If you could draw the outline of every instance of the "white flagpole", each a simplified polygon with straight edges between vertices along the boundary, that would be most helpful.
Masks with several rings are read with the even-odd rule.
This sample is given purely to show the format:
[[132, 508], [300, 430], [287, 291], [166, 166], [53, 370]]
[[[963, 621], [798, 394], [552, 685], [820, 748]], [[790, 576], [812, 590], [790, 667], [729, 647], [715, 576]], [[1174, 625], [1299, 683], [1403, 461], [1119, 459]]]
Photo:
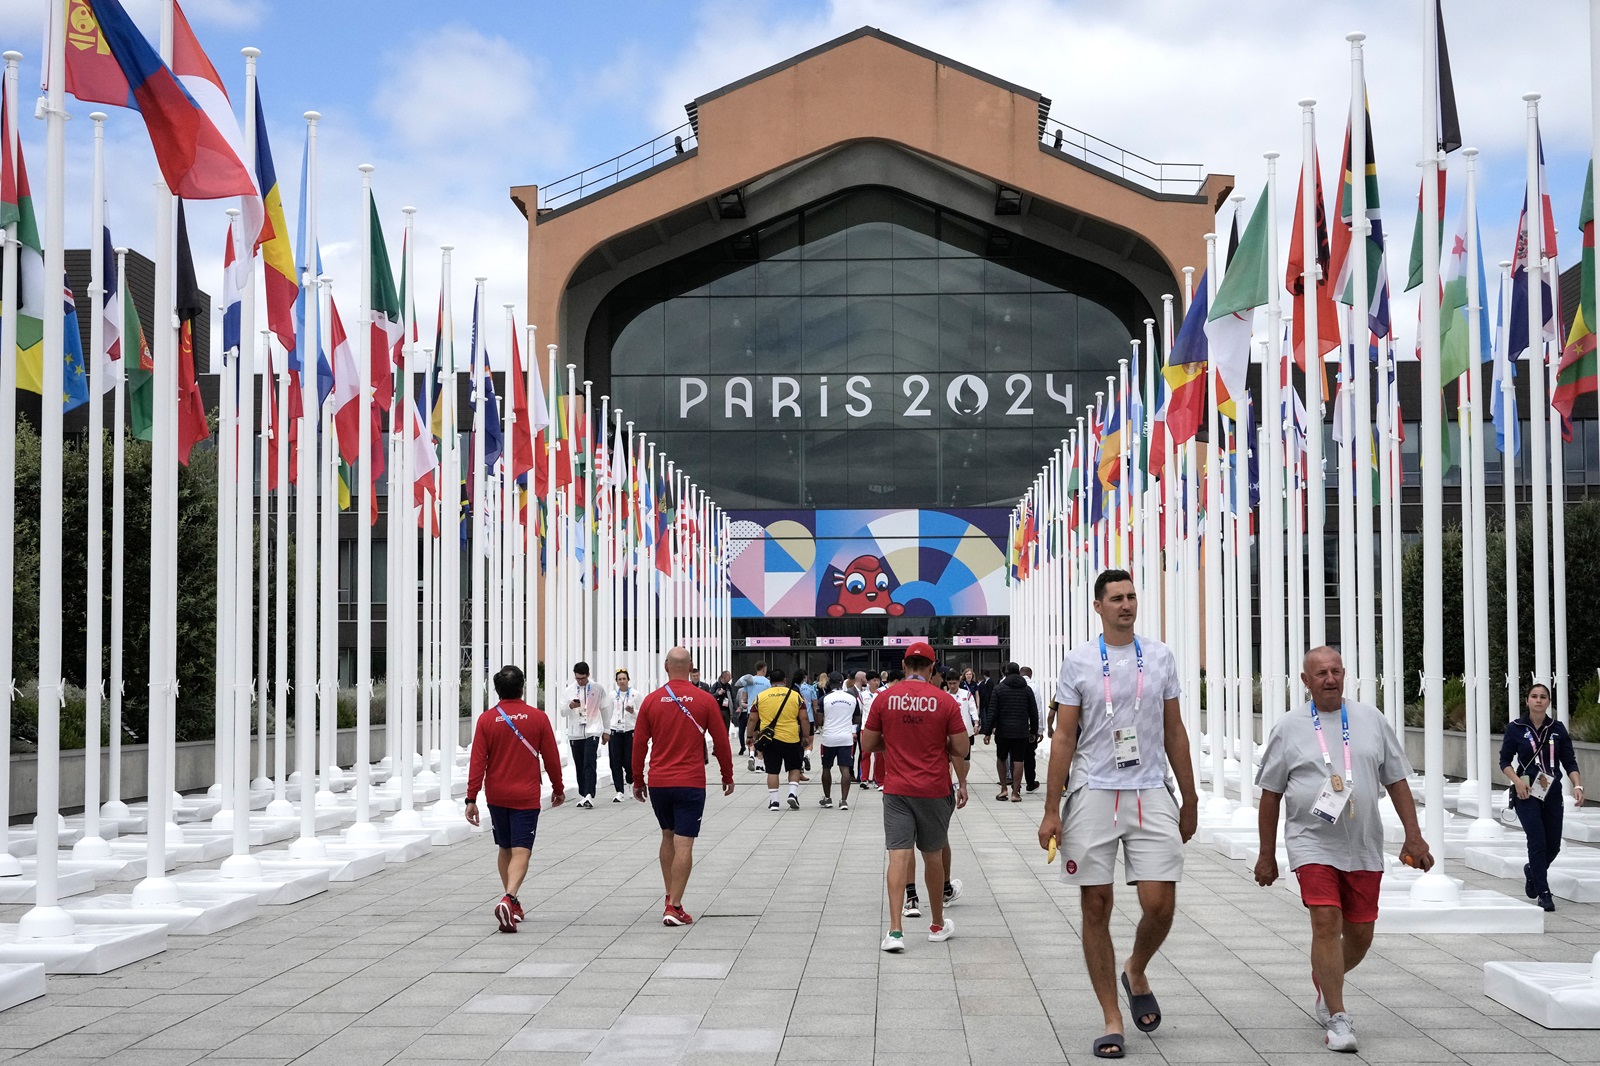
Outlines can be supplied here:
[[[1284, 586], [1283, 502], [1282, 471], [1282, 344], [1283, 334], [1282, 287], [1273, 279], [1267, 305], [1267, 338], [1261, 362], [1262, 401], [1259, 413], [1258, 448], [1264, 452], [1258, 458], [1260, 535], [1257, 540], [1260, 577], [1260, 602], [1262, 702], [1262, 733], [1263, 741], [1284, 711], [1286, 659], [1284, 618], [1288, 617]], [[1280, 273], [1277, 219], [1278, 215], [1277, 172], [1278, 152], [1266, 153], [1268, 176], [1268, 278], [1277, 279]], [[1254, 728], [1246, 728], [1246, 739], [1253, 743]], [[1314, 300], [1315, 286], [1306, 289]], [[1293, 553], [1297, 564], [1300, 552]]]
[[[320, 535], [318, 545], [320, 555], [319, 590], [320, 627], [318, 701], [320, 735], [312, 742], [315, 761], [306, 769], [321, 778], [315, 799], [319, 807], [332, 807], [336, 802], [333, 785], [344, 778], [335, 760], [337, 729], [338, 664], [338, 563], [340, 511], [338, 504], [338, 486], [341, 476], [332, 394], [320, 407], [323, 485]], [[359, 456], [351, 469], [352, 483], [345, 485], [358, 526], [365, 520], [369, 497], [360, 490]], [[322, 277], [319, 299], [325, 299], [328, 311], [319, 320], [326, 332], [325, 350], [333, 352], [331, 332], [333, 297], [333, 278]], [[360, 430], [364, 437], [368, 428], [364, 424]]]
[[[1369, 301], [1366, 251], [1371, 227], [1366, 215], [1366, 161], [1371, 158], [1371, 146], [1366, 143], [1366, 115], [1363, 52], [1364, 34], [1353, 33], [1346, 36], [1351, 45], [1352, 83], [1351, 123], [1352, 169], [1360, 178], [1352, 180], [1352, 232], [1350, 245], [1355, 303], [1352, 327], [1346, 338], [1352, 349], [1347, 385], [1353, 383], [1354, 419], [1350, 464], [1354, 466], [1353, 529], [1348, 533], [1341, 529], [1341, 541], [1351, 536], [1354, 566], [1353, 611], [1354, 631], [1341, 633], [1341, 644], [1354, 651], [1355, 694], [1361, 701], [1373, 706], [1377, 697], [1376, 601], [1373, 570], [1371, 372], [1367, 349]], [[1341, 568], [1341, 588], [1351, 581]], [[1351, 496], [1341, 483], [1341, 498]]]
[[[1150, 485], [1149, 469], [1152, 458], [1149, 445], [1153, 436], [1154, 418], [1159, 411], [1157, 379], [1159, 361], [1156, 353], [1155, 318], [1144, 320], [1145, 327], [1142, 435], [1145, 456], [1138, 486], [1143, 502], [1141, 534], [1143, 553], [1141, 564], [1147, 598], [1151, 604], [1150, 631], [1163, 639], [1167, 636], [1165, 586], [1161, 564], [1161, 527], [1163, 510], [1159, 483]], [[1055, 656], [1050, 655], [1044, 661], [1045, 669]], [[1060, 499], [1059, 493], [1054, 501], [1059, 513]], [[1049, 615], [1053, 623], [1059, 619], [1057, 615]]]
[[[1564, 519], [1565, 495], [1564, 443], [1561, 416], [1552, 409], [1550, 424], [1551, 514], [1551, 548], [1553, 589], [1554, 670], [1552, 677], [1555, 698], [1554, 715], [1564, 723], [1570, 720], [1569, 695], [1567, 688], [1568, 655], [1565, 523]], [[1552, 396], [1555, 389], [1561, 354], [1560, 342], [1547, 341], [1548, 356], [1545, 361], [1550, 368], [1550, 381]], [[1556, 262], [1550, 259], [1549, 275], [1559, 280], [1560, 271]]]
[[1395, 483], [1392, 469], [1394, 421], [1393, 414], [1394, 388], [1390, 381], [1391, 354], [1387, 338], [1380, 338], [1380, 363], [1378, 377], [1378, 428], [1380, 476], [1383, 489], [1379, 501], [1379, 529], [1381, 580], [1382, 632], [1381, 657], [1383, 684], [1383, 710], [1387, 720], [1397, 736], [1404, 736], [1404, 693], [1397, 659], [1402, 619], [1400, 602], [1399, 569], [1395, 539], [1396, 507], [1401, 486]]
[[[488, 490], [485, 469], [486, 400], [483, 333], [486, 317], [486, 277], [475, 278], [477, 318], [475, 323], [473, 350], [471, 354], [472, 394], [474, 398], [472, 463], [473, 503], [471, 546], [471, 708], [474, 722], [486, 707], [484, 687], [487, 593], [487, 578], [483, 542], [484, 526], [482, 520]], [[454, 739], [447, 724], [441, 748], [441, 770], [454, 748]]]
[[101, 858], [110, 856], [110, 846], [100, 835], [101, 758], [100, 753], [103, 637], [102, 626], [104, 568], [103, 469], [104, 420], [102, 371], [105, 347], [103, 303], [105, 298], [104, 229], [105, 184], [104, 163], [104, 112], [91, 113], [94, 139], [94, 175], [91, 211], [90, 352], [86, 354], [89, 391], [86, 564], [87, 568], [84, 785], [83, 798], [84, 828], [82, 838], [73, 846], [74, 857]]
[[[1224, 591], [1222, 533], [1222, 498], [1221, 429], [1218, 408], [1218, 363], [1215, 355], [1208, 360], [1207, 379], [1209, 423], [1205, 485], [1207, 493], [1204, 563], [1206, 729], [1210, 733], [1212, 798], [1207, 803], [1207, 813], [1217, 816], [1230, 814], [1234, 807], [1225, 794], [1224, 718], [1226, 657], [1223, 613]], [[1215, 234], [1206, 234], [1208, 298], [1213, 302], [1219, 284]]]
[[[290, 689], [289, 674], [288, 607], [291, 578], [289, 564], [291, 477], [289, 439], [292, 431], [289, 410], [291, 384], [286, 352], [284, 366], [279, 369], [277, 379], [278, 428], [271, 442], [278, 458], [278, 488], [276, 522], [275, 565], [277, 575], [274, 606], [274, 709], [273, 800], [268, 804], [267, 814], [279, 818], [291, 816], [294, 812], [288, 797], [288, 720]], [[314, 375], [316, 365], [315, 338], [303, 322], [296, 342], [302, 352], [312, 351], [310, 365]], [[315, 451], [315, 441], [305, 439], [299, 448]], [[302, 463], [297, 479], [308, 467]], [[302, 426], [309, 426], [308, 420], [302, 418]], [[302, 678], [297, 663], [297, 680]]]
[[[173, 727], [177, 689], [174, 635], [176, 622], [177, 402], [177, 333], [174, 327], [174, 198], [163, 182], [158, 181], [155, 271], [151, 494], [149, 690], [147, 788], [146, 876], [132, 891], [134, 906], [163, 906], [179, 901], [177, 887], [166, 875], [171, 798], [167, 784], [169, 764], [174, 760]], [[38, 850], [42, 861], [48, 853], [53, 868], [55, 851], [55, 812], [40, 810]], [[173, 4], [164, 0], [161, 6], [160, 52], [163, 60], [171, 61], [173, 37]], [[65, 27], [52, 19], [52, 70], [60, 70], [65, 50], [55, 51], [56, 37]], [[57, 756], [41, 743], [39, 753], [41, 770]], [[52, 89], [52, 125], [60, 121], [58, 89]], [[55, 348], [46, 333], [45, 350], [59, 351], [59, 332]], [[45, 359], [48, 392], [51, 359]], [[45, 700], [40, 699], [40, 718], [43, 725]], [[41, 678], [48, 676], [41, 655]], [[41, 861], [40, 899], [44, 899]], [[53, 274], [59, 276], [61, 267], [58, 259]], [[42, 408], [48, 413], [55, 405], [46, 403]], [[47, 259], [47, 281], [53, 273]], [[46, 316], [46, 330], [55, 316]]]
[[592, 575], [598, 570], [592, 555], [596, 546], [592, 532], [595, 528], [597, 511], [594, 478], [594, 416], [592, 382], [586, 379], [583, 383], [583, 436], [579, 443], [586, 457], [584, 465], [584, 494], [585, 504], [581, 531], [583, 559], [578, 587], [577, 610], [579, 641], [579, 655], [590, 662], [592, 671], [603, 668], [595, 661], [594, 591]]
[[[374, 398], [372, 335], [373, 311], [371, 297], [372, 228], [370, 222], [373, 164], [360, 164], [360, 228], [356, 331], [356, 356], [358, 364], [358, 461], [350, 496], [355, 504], [357, 535], [355, 574], [356, 622], [355, 674], [356, 700], [356, 820], [346, 838], [368, 845], [378, 839], [370, 820], [370, 730], [373, 687], [372, 656], [372, 510], [375, 504], [374, 447], [371, 430]], [[393, 469], [390, 463], [389, 509], [392, 516], [395, 506]], [[391, 606], [399, 590], [391, 588], [389, 599]], [[330, 772], [337, 760], [328, 760]], [[385, 629], [393, 632], [392, 621]], [[390, 659], [390, 670], [397, 665]]]
[[1513, 262], [1502, 261], [1500, 321], [1504, 323], [1497, 338], [1495, 355], [1499, 368], [1497, 375], [1502, 393], [1502, 409], [1507, 427], [1506, 438], [1501, 449], [1505, 571], [1506, 649], [1507, 672], [1504, 681], [1508, 719], [1512, 721], [1521, 716], [1518, 570], [1518, 554], [1516, 500], [1517, 461], [1513, 451], [1518, 426], [1512, 416], [1516, 401], [1514, 367], [1510, 354], [1510, 313]]
[[[443, 341], [446, 351], [441, 361], [445, 369], [444, 410], [445, 438], [450, 461], [443, 466], [453, 501], [444, 508], [446, 519], [442, 532], [439, 593], [444, 609], [441, 637], [442, 679], [437, 724], [439, 799], [429, 811], [429, 816], [448, 820], [456, 810], [453, 800], [454, 761], [460, 730], [461, 655], [460, 632], [461, 591], [460, 586], [461, 549], [459, 531], [460, 493], [460, 465], [458, 397], [459, 380], [455, 352], [451, 272], [452, 246], [442, 246], [445, 329]], [[475, 685], [473, 721], [482, 708], [482, 686]], [[481, 626], [481, 616], [475, 603], [473, 607], [474, 626]]]
[[[540, 562], [542, 543], [537, 532], [540, 507], [543, 501], [537, 494], [537, 468], [545, 461], [536, 444], [530, 459], [527, 512], [522, 549], [524, 553], [522, 598], [526, 631], [524, 660], [530, 694], [538, 699], [538, 668], [542, 653], [540, 633]], [[538, 349], [535, 324], [529, 323], [526, 327], [526, 381], [521, 384], [527, 393], [530, 416], [539, 409], [533, 405], [547, 403], [537, 370]], [[547, 451], [553, 427], [548, 420], [543, 430]], [[536, 439], [539, 431], [535, 430], [529, 435]]]
[[[232, 826], [232, 792], [229, 780], [231, 765], [233, 674], [235, 666], [235, 590], [230, 586], [235, 576], [235, 541], [233, 527], [236, 520], [237, 415], [236, 400], [238, 382], [237, 361], [225, 354], [219, 377], [216, 506], [216, 579], [214, 643], [216, 655], [213, 700], [214, 742], [212, 747], [213, 781], [206, 793], [220, 801], [219, 811], [212, 821], [212, 828], [226, 829]], [[227, 209], [229, 241], [236, 243], [236, 227], [240, 211], [236, 207]]]
[[[1355, 502], [1351, 482], [1359, 474], [1354, 468], [1354, 421], [1352, 408], [1351, 377], [1355, 360], [1350, 343], [1344, 343], [1340, 352], [1340, 391], [1333, 415], [1339, 424], [1337, 452], [1339, 467], [1335, 481], [1339, 530], [1338, 549], [1339, 582], [1338, 591], [1339, 645], [1351, 659], [1356, 659], [1357, 629], [1355, 584], [1345, 576], [1354, 574], [1356, 547], [1353, 535]], [[1365, 330], [1365, 317], [1356, 322], [1357, 314], [1341, 306], [1340, 310], [1345, 317], [1344, 337], [1355, 338], [1357, 330]], [[1356, 696], [1358, 677], [1353, 663], [1347, 673], [1345, 689], [1347, 696]], [[1357, 266], [1364, 262], [1365, 246], [1355, 243], [1365, 238], [1357, 237], [1351, 239], [1357, 251], [1351, 254]], [[1359, 277], [1353, 284], [1358, 292], [1364, 292], [1364, 283]]]
[[1481, 256], [1477, 221], [1476, 148], [1463, 149], [1466, 169], [1466, 216], [1468, 220], [1466, 259], [1468, 299], [1466, 308], [1470, 365], [1467, 377], [1471, 386], [1471, 456], [1467, 471], [1473, 487], [1471, 525], [1476, 551], [1465, 557], [1470, 564], [1473, 584], [1479, 591], [1473, 605], [1476, 668], [1467, 711], [1476, 720], [1480, 771], [1477, 776], [1475, 820], [1468, 829], [1469, 840], [1499, 840], [1506, 834], [1490, 813], [1491, 798], [1490, 777], [1498, 763], [1491, 749], [1488, 612], [1488, 600], [1485, 409], [1489, 402], [1483, 386], [1481, 353], [1482, 347], [1480, 316], [1484, 295], [1480, 290], [1478, 267]]
[[502, 540], [503, 560], [501, 566], [503, 575], [501, 617], [504, 634], [501, 639], [503, 663], [519, 663], [523, 660], [517, 650], [519, 626], [516, 607], [518, 578], [517, 555], [517, 520], [515, 466], [517, 420], [515, 414], [517, 390], [524, 388], [524, 383], [517, 381], [509, 355], [511, 346], [517, 343], [514, 304], [505, 303], [507, 334], [507, 369], [505, 375], [504, 431], [505, 449], [503, 506], [501, 516], [504, 532]]
[[[129, 810], [122, 798], [122, 734], [124, 585], [125, 573], [125, 497], [124, 492], [127, 425], [126, 394], [126, 368], [116, 381], [114, 407], [111, 543], [111, 592], [109, 646], [109, 684], [108, 771], [102, 816], [113, 819], [128, 818]], [[0, 433], [10, 434], [14, 426], [14, 379], [14, 364], [7, 359], [8, 368], [0, 371]], [[7, 455], [0, 477], [9, 503], [4, 507], [8, 514], [14, 463], [9, 443], [0, 442], [0, 452]], [[6, 710], [0, 717], [0, 729], [8, 730], [10, 677], [9, 668], [0, 665], [0, 687], [5, 689]], [[122, 344], [124, 362], [139, 360], [139, 336], [123, 337]], [[0, 526], [0, 539], [7, 540], [5, 570], [0, 572], [0, 579], [10, 589], [10, 532]], [[117, 248], [119, 285], [127, 286], [126, 248]], [[0, 875], [6, 870], [6, 831], [0, 827]], [[9, 789], [7, 771], [0, 774], [0, 793]], [[0, 823], [7, 819], [6, 799], [0, 797]], [[0, 351], [14, 351], [14, 338], [10, 348], [0, 336]], [[9, 648], [10, 622], [6, 618], [4, 640]], [[7, 261], [7, 277], [14, 276], [13, 264]], [[119, 294], [118, 316], [122, 313], [123, 289]], [[3, 595], [9, 614], [10, 593]]]
[[264, 329], [261, 333], [261, 373], [259, 377], [259, 433], [255, 435], [258, 447], [256, 474], [259, 487], [259, 502], [255, 520], [258, 558], [256, 565], [256, 670], [255, 687], [256, 709], [256, 777], [249, 783], [252, 790], [271, 790], [272, 781], [268, 773], [269, 703], [270, 650], [271, 540], [269, 461], [273, 444], [270, 429], [269, 411], [273, 385], [271, 362], [271, 332]]
[[[1433, 6], [1424, 4], [1425, 42], [1423, 72], [1425, 114], [1429, 116], [1424, 135], [1422, 189], [1423, 274], [1420, 333], [1422, 409], [1420, 443], [1422, 456], [1423, 603], [1443, 603], [1442, 548], [1442, 491], [1439, 304], [1439, 233], [1434, 221], [1439, 215], [1437, 178], [1439, 162], [1436, 116], [1437, 23]], [[1426, 834], [1436, 865], [1412, 886], [1414, 899], [1451, 903], [1460, 899], [1457, 883], [1445, 874], [1443, 744], [1443, 619], [1440, 612], [1424, 610], [1424, 713]], [[1537, 180], [1530, 185], [1537, 210]], [[1530, 212], [1530, 233], [1539, 226]], [[1530, 323], [1536, 314], [1530, 304]]]
[[1315, 100], [1301, 100], [1303, 157], [1302, 178], [1302, 257], [1306, 272], [1304, 283], [1306, 294], [1302, 319], [1305, 357], [1304, 402], [1308, 421], [1306, 447], [1306, 532], [1307, 600], [1309, 640], [1308, 649], [1326, 644], [1326, 582], [1324, 532], [1325, 492], [1323, 470], [1323, 368], [1320, 348], [1316, 287], [1319, 261], [1315, 210], [1316, 190], [1314, 161], [1316, 157]]
[[[400, 776], [403, 794], [413, 765], [419, 697], [418, 666], [418, 601], [417, 576], [419, 541], [410, 440], [415, 406], [412, 394], [417, 353], [411, 301], [401, 300], [401, 365], [392, 368], [396, 383], [391, 410], [391, 426], [399, 426], [399, 434], [390, 434], [395, 441], [389, 508], [392, 534], [388, 552], [395, 579], [388, 592], [387, 628], [395, 632], [389, 644], [396, 650], [386, 666], [386, 746], [391, 754], [389, 773]], [[402, 269], [412, 296], [416, 284], [414, 206], [403, 206], [404, 230]], [[370, 773], [370, 767], [362, 764], [357, 773]], [[422, 531], [423, 545], [427, 546], [427, 531]], [[374, 829], [373, 840], [381, 835]], [[404, 794], [404, 802], [414, 798]]]
[[1531, 474], [1533, 615], [1534, 637], [1534, 680], [1549, 683], [1551, 671], [1550, 624], [1549, 500], [1546, 419], [1547, 404], [1545, 344], [1543, 333], [1543, 193], [1538, 140], [1538, 92], [1522, 96], [1527, 103], [1527, 198], [1525, 206], [1527, 275], [1527, 358], [1529, 373], [1529, 401]]
[[[0, 735], [11, 737], [14, 673], [15, 516], [16, 359], [0, 359]], [[0, 759], [0, 876], [16, 876], [22, 873], [21, 864], [9, 853], [10, 795], [10, 758]], [[6, 308], [18, 306], [19, 281], [17, 223], [3, 227], [3, 294], [0, 305]], [[15, 158], [19, 141], [17, 114], [18, 70], [22, 54], [7, 50], [5, 57], [7, 147]], [[13, 353], [17, 350], [17, 315], [0, 315], [0, 352]], [[114, 552], [114, 625], [118, 617], [115, 607], [120, 601], [120, 583], [115, 576], [121, 565], [121, 555]], [[115, 695], [116, 666], [120, 665], [120, 648], [113, 646], [113, 691]], [[113, 696], [113, 722], [121, 703]], [[121, 518], [120, 494], [116, 514]]]
[[[302, 337], [297, 341], [301, 348], [302, 419], [298, 450], [298, 479], [296, 489], [295, 659], [294, 682], [296, 740], [296, 767], [299, 772], [300, 837], [289, 848], [295, 859], [316, 859], [326, 856], [326, 846], [316, 838], [315, 805], [317, 662], [317, 635], [319, 620], [317, 569], [319, 465], [317, 461], [319, 412], [318, 383], [318, 339], [321, 335], [321, 301], [318, 287], [316, 153], [319, 113], [310, 110], [303, 115], [307, 123], [307, 247], [299, 250], [305, 264], [300, 284], [307, 289]], [[337, 499], [322, 499], [322, 506], [337, 509]], [[287, 426], [288, 408], [281, 408], [282, 423]], [[288, 481], [284, 470], [280, 480]]]
[[[557, 346], [551, 343], [547, 351], [548, 396], [539, 399], [547, 404], [547, 447], [543, 461], [546, 467], [545, 496], [545, 534], [542, 546], [544, 561], [541, 586], [544, 624], [542, 655], [544, 663], [543, 705], [558, 722], [560, 717], [555, 712], [558, 672], [564, 668], [558, 657], [557, 633], [560, 627], [558, 611], [559, 565], [555, 548], [561, 543], [560, 520], [557, 504], [557, 441], [564, 436], [564, 417], [556, 399], [559, 389], [556, 358]], [[538, 358], [538, 352], [532, 348], [530, 338], [530, 361]]]

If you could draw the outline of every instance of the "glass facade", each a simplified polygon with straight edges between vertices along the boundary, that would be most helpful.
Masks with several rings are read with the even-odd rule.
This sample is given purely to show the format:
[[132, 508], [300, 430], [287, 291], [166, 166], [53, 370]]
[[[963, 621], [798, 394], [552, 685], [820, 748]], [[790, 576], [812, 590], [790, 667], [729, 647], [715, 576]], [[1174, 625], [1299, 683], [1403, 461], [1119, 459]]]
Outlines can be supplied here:
[[1011, 506], [1130, 348], [1153, 311], [1132, 284], [1108, 269], [888, 189], [853, 189], [624, 281], [602, 301], [586, 337], [587, 364], [596, 385], [722, 505], [728, 509], [968, 507]]

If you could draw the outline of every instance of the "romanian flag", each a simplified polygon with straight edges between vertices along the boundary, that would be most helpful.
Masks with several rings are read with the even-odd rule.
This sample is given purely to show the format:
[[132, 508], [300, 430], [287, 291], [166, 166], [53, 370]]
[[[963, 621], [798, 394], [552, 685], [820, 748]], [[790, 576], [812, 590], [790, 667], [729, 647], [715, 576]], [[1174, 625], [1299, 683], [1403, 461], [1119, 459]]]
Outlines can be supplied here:
[[180, 322], [178, 380], [178, 431], [177, 450], [180, 463], [187, 466], [193, 446], [210, 437], [210, 428], [197, 380], [194, 355], [193, 324], [207, 308], [207, 301], [197, 283], [187, 231], [184, 205], [181, 198], [178, 202], [176, 226], [177, 240], [176, 297], [174, 308]]
[[258, 83], [255, 102], [256, 120], [255, 167], [257, 180], [262, 191], [265, 217], [257, 243], [263, 258], [268, 325], [284, 348], [291, 351], [296, 349], [295, 306], [299, 284], [281, 200], [281, 194], [272, 158]]
[[1204, 416], [1206, 397], [1206, 374], [1208, 362], [1208, 344], [1205, 331], [1208, 311], [1208, 289], [1206, 276], [1202, 274], [1193, 300], [1184, 318], [1163, 371], [1163, 376], [1170, 391], [1167, 403], [1167, 429], [1175, 446], [1180, 446], [1195, 438]]
[[131, 108], [142, 113], [161, 173], [170, 191], [184, 199], [203, 200], [241, 196], [245, 234], [253, 240], [263, 223], [261, 198], [249, 169], [243, 161], [237, 125], [216, 73], [176, 4], [174, 8], [174, 66], [170, 69], [140, 32], [118, 0], [69, 0], [67, 18], [66, 90], [81, 101]]
[[1579, 221], [1582, 239], [1581, 283], [1579, 305], [1575, 311], [1572, 326], [1561, 356], [1551, 403], [1562, 416], [1564, 433], [1570, 438], [1570, 426], [1573, 407], [1578, 397], [1586, 393], [1600, 391], [1600, 367], [1597, 363], [1596, 323], [1596, 265], [1593, 194], [1593, 164], [1591, 160], [1585, 184]]

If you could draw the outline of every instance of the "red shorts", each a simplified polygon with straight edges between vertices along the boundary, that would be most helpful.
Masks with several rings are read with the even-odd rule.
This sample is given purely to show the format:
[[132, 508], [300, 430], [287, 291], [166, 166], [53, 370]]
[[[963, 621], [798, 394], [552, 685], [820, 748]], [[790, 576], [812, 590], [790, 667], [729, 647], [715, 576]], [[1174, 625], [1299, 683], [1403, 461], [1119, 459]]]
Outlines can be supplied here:
[[1333, 906], [1341, 910], [1346, 921], [1358, 924], [1375, 922], [1379, 914], [1379, 895], [1382, 871], [1360, 871], [1346, 872], [1324, 864], [1306, 864], [1294, 871], [1299, 880], [1302, 900], [1306, 906]]

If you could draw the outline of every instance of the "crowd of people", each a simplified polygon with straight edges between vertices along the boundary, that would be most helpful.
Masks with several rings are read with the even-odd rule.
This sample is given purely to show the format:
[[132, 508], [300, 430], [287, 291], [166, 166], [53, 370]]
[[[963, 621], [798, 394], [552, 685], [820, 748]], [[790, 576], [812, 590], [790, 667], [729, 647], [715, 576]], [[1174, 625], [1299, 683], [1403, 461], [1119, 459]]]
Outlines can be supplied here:
[[[969, 799], [969, 771], [978, 736], [994, 755], [998, 802], [1020, 803], [1024, 792], [1044, 791], [1037, 841], [1065, 885], [1078, 888], [1084, 961], [1105, 1025], [1090, 1049], [1097, 1058], [1121, 1058], [1127, 1049], [1122, 997], [1139, 1032], [1157, 1031], [1163, 1016], [1148, 970], [1172, 926], [1187, 843], [1197, 830], [1198, 798], [1176, 664], [1166, 645], [1136, 633], [1138, 602], [1134, 582], [1124, 570], [1106, 570], [1096, 580], [1093, 605], [1102, 633], [1068, 652], [1048, 693], [1039, 693], [1027, 668], [1007, 662], [998, 677], [945, 667], [925, 640], [909, 645], [898, 670], [812, 676], [761, 662], [736, 681], [728, 670], [703, 683], [687, 648], [670, 649], [660, 688], [642, 695], [619, 670], [609, 687], [592, 682], [588, 663], [576, 663], [560, 698], [580, 807], [594, 807], [599, 749], [608, 749], [615, 798], [650, 803], [659, 825], [664, 925], [687, 926], [695, 920], [683, 906], [714, 758], [723, 795], [734, 792], [736, 756], [765, 778], [767, 811], [801, 810], [801, 788], [820, 761], [821, 808], [848, 812], [852, 788], [880, 791], [887, 863], [885, 879], [890, 921], [880, 948], [895, 955], [908, 949], [904, 921], [924, 917], [915, 869], [920, 852], [931, 943], [949, 940], [956, 928], [945, 908], [962, 896], [962, 882], [951, 874], [950, 824]], [[1356, 1051], [1355, 1025], [1345, 1002], [1345, 980], [1371, 945], [1385, 860], [1380, 801], [1386, 794], [1404, 825], [1400, 861], [1424, 872], [1433, 866], [1407, 782], [1411, 772], [1403, 747], [1377, 708], [1346, 698], [1345, 668], [1337, 650], [1321, 646], [1306, 654], [1300, 678], [1310, 696], [1304, 711], [1281, 718], [1267, 737], [1260, 761], [1258, 885], [1279, 879], [1278, 828], [1310, 920], [1311, 1001], [1327, 1049]], [[467, 790], [467, 818], [479, 825], [478, 796], [486, 795], [504, 892], [493, 911], [502, 932], [514, 933], [524, 914], [517, 893], [526, 875], [540, 814], [541, 775], [549, 780], [552, 807], [567, 798], [555, 732], [545, 713], [523, 701], [523, 672], [509, 665], [493, 677], [499, 701], [476, 722]], [[1528, 839], [1527, 895], [1552, 910], [1546, 873], [1560, 845], [1564, 779], [1581, 805], [1583, 789], [1569, 733], [1546, 714], [1550, 691], [1537, 684], [1528, 695], [1528, 715], [1509, 725], [1500, 761]], [[1110, 923], [1118, 861], [1140, 909], [1132, 944], [1119, 966]], [[1047, 732], [1052, 741], [1043, 782], [1037, 777], [1035, 753]]]

